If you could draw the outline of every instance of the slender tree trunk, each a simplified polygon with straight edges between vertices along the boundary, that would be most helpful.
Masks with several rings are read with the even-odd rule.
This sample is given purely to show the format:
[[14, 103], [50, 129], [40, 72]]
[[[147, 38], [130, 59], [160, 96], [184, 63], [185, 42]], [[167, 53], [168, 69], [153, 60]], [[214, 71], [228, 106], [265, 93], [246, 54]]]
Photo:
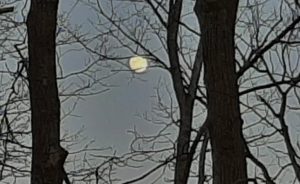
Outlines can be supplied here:
[[[179, 23], [181, 15], [182, 6], [183, 0], [178, 0], [174, 1], [170, 1], [169, 7], [169, 11], [167, 31], [167, 40], [168, 52], [171, 68], [170, 66], [170, 71], [173, 81], [173, 85], [180, 110], [180, 122], [176, 153], [175, 180], [175, 184], [186, 184], [188, 180], [190, 170], [191, 162], [191, 155], [189, 154], [190, 144], [190, 139], [192, 127], [192, 122], [195, 92], [196, 90], [194, 86], [188, 93], [185, 92], [181, 74], [179, 57], [178, 54], [178, 45], [177, 41], [178, 37]], [[191, 83], [198, 83], [199, 77], [195, 74]], [[198, 73], [200, 69], [196, 68], [198, 69], [194, 73]]]
[[207, 119], [212, 148], [213, 170], [213, 184], [247, 184], [246, 156], [242, 136], [242, 120], [240, 116], [239, 99], [238, 93], [237, 76], [235, 70], [235, 59], [234, 38], [236, 14], [238, 5], [238, 0], [198, 0], [194, 8], [200, 23], [201, 35], [201, 39], [203, 47], [203, 57], [205, 73], [205, 81], [207, 88], [208, 114]]
[[64, 175], [63, 165], [67, 155], [67, 153], [60, 145], [60, 104], [56, 79], [55, 46], [55, 40], [58, 0], [31, 0], [31, 5], [27, 20], [29, 55], [29, 84], [31, 108], [32, 119], [31, 127], [32, 125], [32, 161], [31, 184], [62, 184]]

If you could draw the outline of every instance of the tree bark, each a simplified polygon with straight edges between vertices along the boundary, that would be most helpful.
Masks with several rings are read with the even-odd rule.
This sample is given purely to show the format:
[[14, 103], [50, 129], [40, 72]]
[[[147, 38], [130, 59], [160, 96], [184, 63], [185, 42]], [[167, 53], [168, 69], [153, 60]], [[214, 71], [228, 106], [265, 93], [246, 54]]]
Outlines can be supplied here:
[[177, 141], [176, 157], [176, 161], [174, 183], [177, 184], [186, 184], [188, 181], [189, 174], [193, 156], [193, 154], [190, 154], [190, 146], [193, 115], [193, 110], [199, 77], [200, 70], [201, 72], [200, 62], [195, 63], [193, 67], [192, 77], [190, 83], [188, 87], [188, 92], [185, 92], [182, 77], [182, 73], [180, 67], [180, 62], [178, 52], [178, 36], [179, 24], [181, 15], [182, 7], [183, 0], [178, 0], [176, 1], [169, 1], [169, 10], [167, 30], [167, 38], [168, 54], [170, 62], [170, 72], [172, 77], [173, 85], [179, 106], [180, 112], [180, 118], [179, 133]]
[[179, 24], [181, 14], [182, 4], [182, 0], [178, 0], [175, 2], [170, 1], [169, 7], [169, 11], [167, 33], [167, 38], [168, 54], [171, 66], [170, 71], [173, 81], [173, 85], [180, 110], [180, 123], [178, 139], [177, 144], [176, 155], [175, 178], [175, 184], [186, 184], [188, 177], [190, 168], [188, 156], [190, 139], [191, 129], [191, 124], [193, 108], [193, 100], [187, 98], [184, 88], [181, 74], [179, 58], [178, 53], [178, 42], [177, 44]]
[[238, 4], [238, 0], [225, 0], [221, 1], [215, 0], [197, 0], [195, 7], [195, 11], [200, 24], [201, 34], [201, 40], [203, 48], [203, 58], [205, 73], [204, 78], [207, 90], [207, 108], [208, 112], [207, 119], [212, 149], [213, 171], [213, 184], [247, 184], [246, 156], [242, 136], [242, 120], [240, 116], [239, 97], [238, 92], [237, 77], [235, 69], [235, 58], [234, 39], [236, 15]]
[[58, 0], [31, 0], [31, 6], [27, 21], [29, 56], [29, 84], [31, 108], [32, 144], [32, 157], [31, 180], [31, 184], [62, 184], [64, 175], [63, 165], [68, 153], [60, 145], [60, 105], [56, 77], [55, 48], [57, 11], [58, 7]]

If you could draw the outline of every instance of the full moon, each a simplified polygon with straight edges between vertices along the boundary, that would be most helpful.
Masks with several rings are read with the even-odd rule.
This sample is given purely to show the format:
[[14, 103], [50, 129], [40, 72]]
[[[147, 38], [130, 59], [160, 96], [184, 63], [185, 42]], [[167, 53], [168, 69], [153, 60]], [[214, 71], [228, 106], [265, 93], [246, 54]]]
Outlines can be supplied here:
[[137, 56], [130, 58], [129, 62], [129, 66], [131, 70], [132, 70], [136, 73], [140, 73], [145, 72], [148, 66], [148, 62], [147, 59], [144, 58], [140, 56]]

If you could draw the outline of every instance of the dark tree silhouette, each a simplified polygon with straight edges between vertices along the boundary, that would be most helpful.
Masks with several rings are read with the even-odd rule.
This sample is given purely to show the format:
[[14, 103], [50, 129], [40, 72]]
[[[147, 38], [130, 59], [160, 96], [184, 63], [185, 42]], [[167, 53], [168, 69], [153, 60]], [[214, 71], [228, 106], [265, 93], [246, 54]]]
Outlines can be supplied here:
[[29, 62], [29, 85], [31, 109], [32, 121], [31, 119], [32, 133], [32, 160], [31, 183], [34, 184], [59, 184], [63, 182], [64, 174], [63, 165], [68, 153], [60, 146], [60, 105], [56, 77], [56, 72], [55, 51], [56, 45], [55, 41], [56, 37], [57, 12], [58, 6], [58, 0], [49, 0], [45, 1], [41, 0], [32, 0], [27, 20], [28, 36]]
[[197, 0], [195, 7], [195, 11], [198, 18], [201, 32], [201, 42], [203, 50], [204, 75], [204, 80], [207, 91], [207, 121], [212, 150], [213, 170], [213, 184], [220, 184], [247, 183], [246, 156], [243, 140], [242, 125], [243, 121], [240, 113], [238, 88], [235, 64], [235, 45], [234, 40], [237, 9], [239, 1], [235, 0], [212, 1], [206, 0]]
[[[95, 65], [104, 66], [114, 75], [121, 71], [130, 72], [127, 67], [128, 59], [134, 55], [140, 55], [148, 59], [151, 69], [157, 67], [163, 68], [168, 77], [165, 86], [160, 85], [155, 91], [156, 100], [150, 119], [148, 114], [142, 116], [146, 121], [161, 125], [161, 130], [150, 135], [139, 133], [137, 129], [130, 131], [134, 137], [130, 147], [131, 152], [123, 155], [106, 155], [84, 154], [88, 151], [96, 151], [85, 146], [78, 150], [71, 151], [65, 165], [72, 182], [89, 183], [121, 183], [118, 174], [121, 169], [136, 168], [140, 172], [136, 177], [124, 179], [126, 184], [150, 180], [154, 183], [171, 182], [182, 184], [197, 182], [201, 184], [208, 183], [220, 184], [237, 183], [294, 183], [300, 180], [299, 152], [300, 148], [299, 139], [295, 133], [292, 116], [300, 110], [299, 37], [299, 3], [295, 0], [274, 1], [268, 0], [257, 1], [177, 0], [101, 0], [77, 1], [66, 16], [59, 16], [59, 29], [57, 29], [57, 45], [67, 44], [72, 51], [74, 44], [90, 56], [90, 60], [84, 69], [70, 74], [64, 74], [62, 67], [58, 66], [58, 77], [55, 70], [55, 41], [56, 19], [58, 1], [33, 0], [28, 18], [29, 60], [29, 75], [31, 103], [31, 109], [24, 103], [27, 108], [20, 108], [18, 104], [28, 99], [18, 96], [27, 83], [27, 58], [21, 55], [27, 48], [22, 43], [8, 47], [4, 44], [0, 46], [4, 54], [20, 59], [16, 72], [4, 71], [13, 78], [8, 88], [7, 99], [2, 107], [0, 140], [1, 144], [0, 180], [11, 177], [29, 177], [30, 154], [33, 153], [32, 168], [32, 183], [62, 183], [64, 176], [69, 184], [63, 168], [66, 155], [59, 142], [60, 106], [58, 95], [61, 95], [61, 103], [73, 97], [78, 99], [92, 93], [87, 89], [99, 82], [95, 73], [101, 71], [93, 69]], [[90, 19], [92, 29], [91, 33], [82, 33], [79, 27], [69, 24], [68, 19], [75, 6], [86, 6], [96, 15], [97, 19]], [[32, 111], [32, 118], [27, 117], [26, 122], [32, 121], [33, 148], [20, 143], [23, 134], [30, 135], [30, 131], [14, 122], [21, 122], [20, 118], [23, 109], [27, 112]], [[7, 30], [21, 24], [13, 21], [7, 13], [12, 10], [0, 9], [1, 23], [5, 28], [0, 30], [3, 35], [10, 35]], [[75, 75], [83, 83], [79, 88], [73, 87], [70, 93], [61, 85], [61, 93], [57, 92], [56, 80], [79, 84], [77, 80], [71, 80]], [[83, 154], [82, 165], [71, 169], [70, 165], [77, 162], [78, 153]], [[74, 142], [73, 137], [66, 134], [60, 141], [68, 148], [66, 142]], [[139, 166], [144, 166], [149, 163], [155, 166], [143, 173]], [[14, 39], [0, 37], [1, 41], [17, 43]], [[166, 85], [168, 89], [165, 96], [159, 94]], [[11, 115], [14, 107], [18, 115]], [[19, 85], [20, 80], [24, 80], [25, 85]], [[82, 81], [81, 72], [86, 77]], [[246, 157], [249, 169], [246, 169]], [[272, 6], [275, 12], [269, 11]]]
[[[287, 109], [294, 112], [299, 109], [299, 103], [290, 101], [299, 101], [299, 69], [299, 59], [296, 48], [299, 44], [299, 30], [298, 26], [300, 19], [298, 11], [297, 1], [238, 1], [198, 0], [194, 1], [172, 0], [147, 0], [141, 1], [131, 0], [123, 1], [105, 0], [88, 2], [81, 1], [97, 14], [97, 19], [93, 24], [98, 32], [99, 40], [111, 40], [112, 47], [131, 55], [141, 55], [148, 58], [153, 67], [160, 67], [165, 69], [170, 75], [173, 92], [170, 96], [176, 99], [168, 104], [158, 95], [158, 104], [152, 119], [145, 115], [145, 119], [151, 122], [156, 120], [164, 125], [161, 131], [154, 135], [141, 136], [138, 131], [133, 130], [134, 139], [131, 147], [133, 152], [143, 153], [153, 159], [152, 153], [157, 156], [157, 168], [147, 172], [147, 176], [162, 168], [175, 173], [173, 179], [166, 174], [166, 178], [177, 184], [185, 184], [198, 177], [198, 184], [214, 182], [216, 184], [259, 182], [275, 183], [291, 165], [294, 171], [291, 176], [298, 180], [299, 167], [296, 140], [293, 144], [290, 136], [295, 136], [288, 132], [286, 121]], [[127, 57], [118, 56], [117, 51], [113, 53], [95, 50], [91, 44], [81, 44], [90, 52], [111, 61], [126, 62]], [[262, 144], [269, 159], [277, 160], [274, 169], [259, 155]], [[157, 145], [164, 141], [170, 141], [170, 147], [163, 149]], [[207, 115], [200, 122], [196, 116], [202, 109]], [[175, 127], [178, 132], [175, 137], [165, 135], [173, 133], [169, 127]], [[281, 145], [280, 149], [272, 145], [273, 141]], [[168, 162], [162, 162], [160, 156], [165, 157]], [[145, 177], [139, 177], [131, 182], [145, 179]], [[122, 12], [124, 7], [128, 8], [128, 13]], [[290, 105], [286, 100], [289, 92]], [[193, 21], [198, 19], [199, 26]], [[149, 144], [156, 145], [148, 149]], [[283, 161], [285, 165], [277, 164]], [[266, 11], [273, 8], [273, 12]], [[286, 150], [281, 148], [286, 146]]]

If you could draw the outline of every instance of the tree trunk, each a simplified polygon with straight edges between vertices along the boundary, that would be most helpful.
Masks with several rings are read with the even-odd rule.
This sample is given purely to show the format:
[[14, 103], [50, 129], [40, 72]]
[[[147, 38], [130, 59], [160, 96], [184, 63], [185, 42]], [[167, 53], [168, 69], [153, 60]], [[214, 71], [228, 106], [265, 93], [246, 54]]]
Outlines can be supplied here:
[[225, 0], [221, 1], [215, 0], [198, 0], [194, 8], [200, 23], [201, 35], [201, 39], [203, 47], [203, 58], [205, 73], [205, 83], [207, 88], [208, 116], [207, 114], [208, 127], [211, 141], [213, 165], [213, 184], [247, 184], [246, 156], [243, 144], [242, 131], [242, 120], [240, 116], [239, 98], [238, 93], [237, 76], [235, 70], [235, 54], [234, 43], [235, 21], [238, 4], [238, 0]]
[[[196, 94], [193, 91], [190, 96], [190, 94], [185, 93], [181, 74], [179, 57], [178, 54], [178, 45], [177, 41], [178, 37], [179, 23], [181, 15], [182, 6], [183, 0], [178, 0], [174, 2], [170, 1], [169, 7], [169, 11], [167, 31], [167, 38], [168, 54], [170, 62], [170, 72], [172, 77], [174, 89], [179, 106], [180, 112], [180, 119], [179, 132], [177, 144], [176, 154], [175, 179], [174, 184], [186, 184], [188, 180], [190, 170], [191, 162], [189, 151], [190, 145], [190, 139], [192, 127], [192, 123], [194, 100], [193, 96]], [[195, 80], [197, 84], [199, 77], [196, 77]]]
[[60, 103], [58, 95], [58, 91], [56, 77], [55, 48], [56, 27], [58, 0], [31, 0], [31, 5], [27, 20], [28, 36], [29, 58], [29, 84], [31, 108], [31, 114], [32, 118], [31, 122], [32, 130], [32, 159], [31, 184], [62, 184], [64, 175], [63, 165], [68, 153], [60, 145]]

